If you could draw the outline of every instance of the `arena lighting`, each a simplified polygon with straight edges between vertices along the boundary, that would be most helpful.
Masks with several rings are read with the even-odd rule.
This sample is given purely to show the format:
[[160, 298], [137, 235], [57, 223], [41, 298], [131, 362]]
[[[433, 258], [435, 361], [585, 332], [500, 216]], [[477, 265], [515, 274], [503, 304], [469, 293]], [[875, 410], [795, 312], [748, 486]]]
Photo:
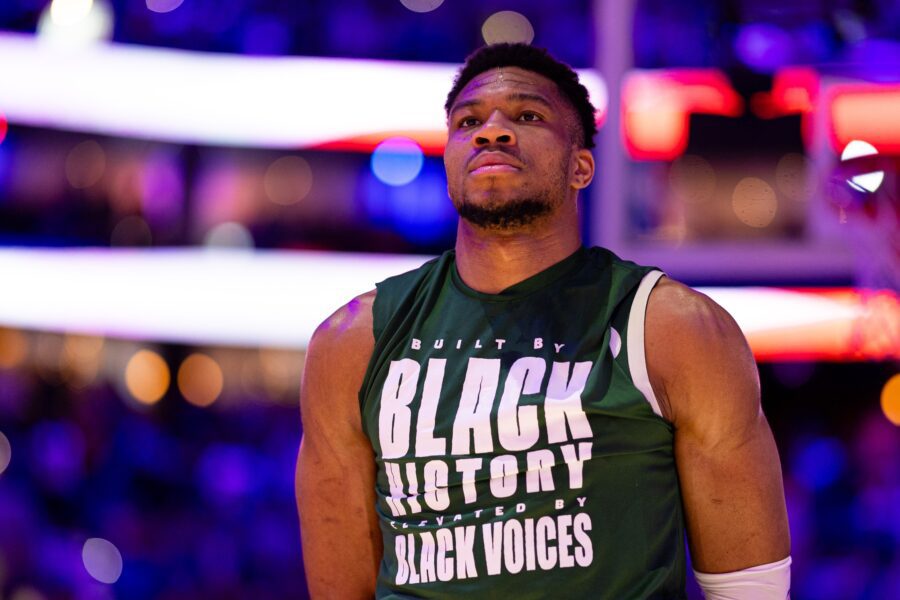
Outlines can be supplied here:
[[687, 146], [690, 114], [699, 113], [736, 117], [743, 113], [743, 101], [735, 91], [724, 73], [716, 69], [673, 69], [662, 71], [636, 70], [627, 75], [623, 85], [623, 133], [627, 150], [632, 158], [639, 160], [673, 160], [684, 153]]
[[[388, 136], [412, 137], [429, 154], [441, 153], [447, 136], [443, 106], [458, 65], [294, 57], [256, 57], [192, 52], [114, 44], [99, 44], [82, 48], [61, 48], [26, 35], [5, 33], [0, 35], [0, 104], [10, 123], [182, 143], [277, 148], [315, 147], [369, 151]], [[606, 106], [606, 88], [596, 72], [580, 72], [602, 119]]]
[[817, 103], [820, 90], [824, 91], [824, 106], [827, 113], [825, 121], [832, 147], [836, 152], [840, 152], [854, 140], [865, 140], [886, 154], [900, 154], [900, 85], [852, 82], [829, 85], [826, 90], [821, 84], [821, 77], [814, 69], [807, 67], [788, 67], [775, 74], [771, 92], [760, 92], [751, 97], [751, 108], [758, 117], [766, 119], [795, 114], [802, 114], [802, 131], [805, 143], [808, 147], [812, 144], [813, 113]]
[[828, 90], [831, 124], [831, 140], [834, 149], [839, 152], [853, 140], [864, 140], [877, 148], [882, 153], [895, 155], [900, 154], [900, 85], [880, 85], [868, 84], [842, 84], [834, 86]]
[[[168, 250], [32, 249], [0, 248], [0, 270], [4, 275], [4, 292], [0, 297], [0, 325], [26, 329], [79, 332], [112, 337], [192, 344], [305, 348], [316, 325], [351, 297], [373, 288], [374, 282], [420, 265], [427, 257], [307, 252], [190, 249]], [[900, 358], [900, 299], [894, 292], [864, 292], [853, 290], [797, 290], [766, 288], [701, 288], [735, 317], [760, 360], [879, 360]]]
[[817, 71], [809, 67], [786, 67], [774, 74], [771, 92], [757, 92], [750, 99], [751, 109], [757, 117], [764, 119], [777, 118], [797, 114], [801, 114], [801, 134], [807, 147], [812, 146], [814, 119], [813, 113], [820, 86], [820, 77]]

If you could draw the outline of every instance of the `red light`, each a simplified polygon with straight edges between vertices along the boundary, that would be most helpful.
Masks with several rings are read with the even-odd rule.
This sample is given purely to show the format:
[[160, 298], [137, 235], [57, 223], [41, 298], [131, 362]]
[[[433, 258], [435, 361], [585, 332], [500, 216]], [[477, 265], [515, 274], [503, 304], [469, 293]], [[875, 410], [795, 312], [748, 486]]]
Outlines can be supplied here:
[[834, 149], [839, 153], [851, 140], [863, 140], [875, 146], [881, 153], [892, 154], [900, 154], [900, 85], [854, 84], [846, 84], [833, 87], [829, 92], [831, 125], [831, 139]]
[[715, 69], [680, 69], [661, 71], [635, 71], [628, 75], [623, 85], [622, 108], [623, 115], [622, 126], [625, 144], [631, 157], [638, 160], [672, 160], [682, 154], [687, 146], [690, 113], [699, 113], [735, 117], [743, 113], [743, 101], [733, 89], [725, 74]]
[[819, 75], [814, 69], [806, 67], [791, 67], [780, 70], [773, 78], [772, 92], [755, 94], [751, 102], [751, 108], [757, 116], [765, 119], [800, 113], [810, 113], [814, 108], [814, 104], [819, 92]]
[[6, 136], [8, 131], [8, 124], [6, 119], [2, 113], [0, 113], [0, 143], [2, 143]]
[[804, 140], [808, 148], [812, 139], [813, 120], [812, 115], [819, 92], [820, 84], [820, 76], [814, 69], [807, 67], [789, 67], [781, 70], [773, 77], [772, 92], [760, 92], [753, 95], [750, 102], [752, 111], [761, 119], [770, 119], [795, 114], [802, 114], [801, 129]]
[[368, 134], [331, 141], [316, 146], [316, 148], [323, 150], [345, 151], [371, 153], [380, 142], [392, 137], [404, 137], [414, 140], [422, 149], [425, 154], [431, 156], [442, 156], [447, 139], [447, 131], [393, 131]]

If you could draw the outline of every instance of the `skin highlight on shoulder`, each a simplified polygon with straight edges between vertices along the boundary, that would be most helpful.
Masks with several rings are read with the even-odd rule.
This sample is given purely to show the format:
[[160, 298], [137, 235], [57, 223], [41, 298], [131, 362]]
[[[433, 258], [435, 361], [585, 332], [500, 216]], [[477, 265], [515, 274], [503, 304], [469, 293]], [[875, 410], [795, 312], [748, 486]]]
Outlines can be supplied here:
[[[759, 401], [758, 378], [754, 359], [742, 331], [729, 313], [707, 296], [677, 281], [663, 276], [651, 293], [646, 314], [645, 341], [648, 369], [652, 385], [664, 416], [677, 427], [686, 413], [694, 410], [685, 399], [684, 387], [691, 378], [703, 378], [709, 372], [727, 378], [726, 385], [752, 395]], [[672, 397], [680, 399], [673, 406]]]
[[[320, 324], [316, 330], [310, 342], [310, 347], [316, 346], [317, 351], [321, 346], [366, 344], [372, 336], [372, 307], [376, 294], [376, 290], [372, 290], [356, 297], [336, 311]], [[371, 339], [371, 345], [374, 345], [374, 339]]]

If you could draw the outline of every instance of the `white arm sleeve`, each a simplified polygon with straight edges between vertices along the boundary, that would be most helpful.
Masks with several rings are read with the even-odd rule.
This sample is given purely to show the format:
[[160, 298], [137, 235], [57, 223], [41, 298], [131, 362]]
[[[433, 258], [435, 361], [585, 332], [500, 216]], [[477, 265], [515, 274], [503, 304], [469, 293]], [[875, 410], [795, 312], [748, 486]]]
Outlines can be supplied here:
[[790, 573], [791, 557], [789, 556], [783, 560], [728, 573], [710, 574], [694, 571], [695, 577], [707, 600], [790, 600]]

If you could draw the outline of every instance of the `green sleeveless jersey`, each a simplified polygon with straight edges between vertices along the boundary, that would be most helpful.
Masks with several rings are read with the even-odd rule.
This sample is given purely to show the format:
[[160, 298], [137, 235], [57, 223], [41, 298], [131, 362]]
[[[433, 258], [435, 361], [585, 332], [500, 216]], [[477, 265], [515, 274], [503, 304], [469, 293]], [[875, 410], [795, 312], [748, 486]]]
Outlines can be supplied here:
[[602, 248], [581, 249], [561, 262], [495, 295], [476, 292], [459, 279], [452, 250], [411, 272], [380, 282], [373, 308], [375, 347], [360, 393], [362, 424], [375, 452], [377, 505], [384, 546], [377, 587], [378, 598], [628, 598], [684, 598], [685, 571], [683, 514], [673, 452], [673, 427], [662, 417], [647, 376], [642, 332], [647, 299], [661, 272], [621, 260]]

